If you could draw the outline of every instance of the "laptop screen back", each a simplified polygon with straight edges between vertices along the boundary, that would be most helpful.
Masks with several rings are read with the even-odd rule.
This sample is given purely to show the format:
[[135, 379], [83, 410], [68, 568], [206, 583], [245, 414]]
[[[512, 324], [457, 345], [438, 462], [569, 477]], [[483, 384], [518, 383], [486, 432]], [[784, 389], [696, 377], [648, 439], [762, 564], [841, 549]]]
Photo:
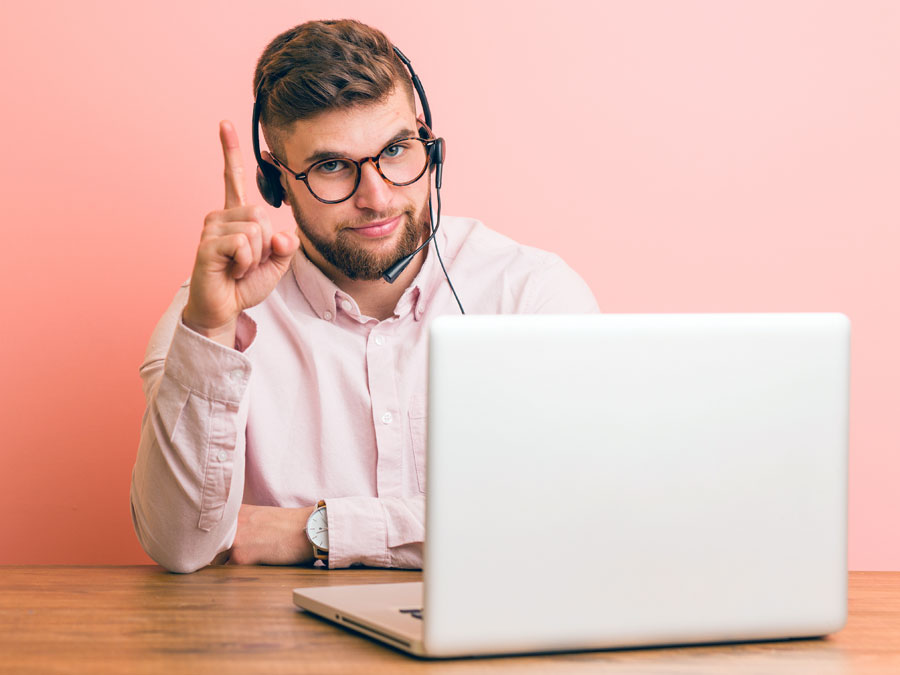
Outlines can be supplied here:
[[846, 616], [846, 533], [849, 355], [849, 321], [841, 314], [509, 316], [439, 317], [431, 326], [428, 415], [428, 494], [425, 554], [425, 647], [433, 654], [527, 651], [819, 635], [839, 629]]

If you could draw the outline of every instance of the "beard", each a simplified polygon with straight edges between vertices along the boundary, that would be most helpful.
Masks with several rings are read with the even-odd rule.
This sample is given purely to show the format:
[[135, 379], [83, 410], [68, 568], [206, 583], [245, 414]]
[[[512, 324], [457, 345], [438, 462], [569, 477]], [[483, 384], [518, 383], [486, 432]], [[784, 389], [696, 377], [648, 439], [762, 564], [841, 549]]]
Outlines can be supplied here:
[[[388, 214], [375, 214], [363, 221], [347, 222], [339, 223], [337, 235], [331, 242], [315, 232], [300, 212], [292, 198], [290, 202], [295, 221], [301, 231], [325, 260], [351, 280], [378, 280], [396, 262], [412, 254], [423, 239], [430, 234], [430, 217], [427, 200], [417, 215], [414, 206], [410, 206], [398, 213]], [[349, 228], [364, 225], [370, 222], [392, 219], [398, 215], [402, 217], [400, 237], [391, 251], [374, 251], [361, 244], [360, 237], [352, 232]]]

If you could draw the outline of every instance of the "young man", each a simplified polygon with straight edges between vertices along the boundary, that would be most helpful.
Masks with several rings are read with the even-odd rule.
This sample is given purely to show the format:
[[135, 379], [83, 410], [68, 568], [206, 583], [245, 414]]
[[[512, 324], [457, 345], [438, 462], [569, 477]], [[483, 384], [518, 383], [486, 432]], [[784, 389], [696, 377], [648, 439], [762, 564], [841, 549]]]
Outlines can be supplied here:
[[[391, 284], [381, 278], [386, 269], [424, 243], [431, 230], [429, 198], [433, 162], [427, 153], [431, 132], [417, 116], [411, 78], [383, 33], [353, 21], [309, 22], [281, 34], [266, 48], [257, 65], [254, 87], [261, 105], [262, 128], [272, 154], [263, 153], [264, 160], [278, 167], [280, 184], [298, 226], [296, 232], [273, 232], [265, 210], [247, 199], [236, 132], [228, 121], [219, 126], [225, 161], [225, 209], [207, 214], [190, 282], [183, 284], [152, 336], [141, 371], [147, 404], [131, 489], [132, 516], [138, 538], [149, 555], [168, 570], [188, 573], [211, 563], [308, 564], [319, 558], [330, 568], [361, 565], [420, 568], [424, 535], [426, 347], [428, 323], [436, 316], [460, 311], [433, 249], [435, 243], [467, 313], [581, 313], [598, 311], [594, 297], [584, 282], [555, 255], [518, 244], [471, 219], [443, 217], [435, 237]], [[327, 527], [327, 544], [312, 545], [306, 530], [314, 511], [312, 530]]]

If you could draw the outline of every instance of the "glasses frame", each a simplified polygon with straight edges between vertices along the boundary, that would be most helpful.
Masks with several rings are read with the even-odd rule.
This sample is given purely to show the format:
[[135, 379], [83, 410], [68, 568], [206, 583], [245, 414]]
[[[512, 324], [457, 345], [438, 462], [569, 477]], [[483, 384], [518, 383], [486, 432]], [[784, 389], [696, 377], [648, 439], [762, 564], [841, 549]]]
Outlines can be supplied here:
[[[377, 155], [363, 158], [358, 161], [348, 157], [334, 157], [321, 160], [313, 163], [303, 172], [297, 172], [291, 169], [282, 161], [270, 153], [275, 164], [282, 168], [295, 179], [304, 183], [312, 196], [319, 201], [326, 204], [335, 204], [343, 202], [351, 198], [357, 190], [361, 181], [362, 167], [365, 163], [371, 161], [376, 170], [383, 180], [393, 186], [401, 187], [410, 185], [418, 181], [426, 172], [431, 162], [432, 150], [437, 139], [432, 137], [426, 138], [418, 136], [410, 136], [393, 140], [382, 148]], [[401, 183], [396, 183], [385, 176], [379, 164], [379, 159], [382, 153], [389, 148], [402, 142], [413, 140], [423, 143], [426, 155], [426, 160], [420, 173], [412, 180]], [[317, 166], [327, 162], [344, 161], [354, 164], [357, 169], [355, 184], [352, 190], [346, 197], [336, 200], [326, 200], [317, 195], [310, 186], [308, 180], [308, 174]]]

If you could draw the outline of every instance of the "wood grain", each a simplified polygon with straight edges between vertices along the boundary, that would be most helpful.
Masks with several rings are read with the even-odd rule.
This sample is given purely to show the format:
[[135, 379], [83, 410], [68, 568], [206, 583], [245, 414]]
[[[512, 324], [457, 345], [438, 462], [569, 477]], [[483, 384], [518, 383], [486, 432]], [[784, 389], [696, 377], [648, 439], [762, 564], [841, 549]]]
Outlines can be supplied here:
[[826, 639], [711, 646], [590, 652], [432, 662], [416, 659], [293, 609], [291, 595], [293, 587], [357, 583], [383, 583], [420, 580], [419, 572], [364, 569], [327, 571], [320, 569], [242, 566], [210, 567], [190, 575], [174, 575], [154, 566], [109, 567], [15, 566], [0, 568], [0, 673], [311, 673], [327, 675], [333, 673], [383, 674], [432, 672], [451, 673], [812, 673], [823, 675], [842, 673], [900, 673], [900, 572], [855, 572], [850, 574], [850, 617], [846, 629]]

